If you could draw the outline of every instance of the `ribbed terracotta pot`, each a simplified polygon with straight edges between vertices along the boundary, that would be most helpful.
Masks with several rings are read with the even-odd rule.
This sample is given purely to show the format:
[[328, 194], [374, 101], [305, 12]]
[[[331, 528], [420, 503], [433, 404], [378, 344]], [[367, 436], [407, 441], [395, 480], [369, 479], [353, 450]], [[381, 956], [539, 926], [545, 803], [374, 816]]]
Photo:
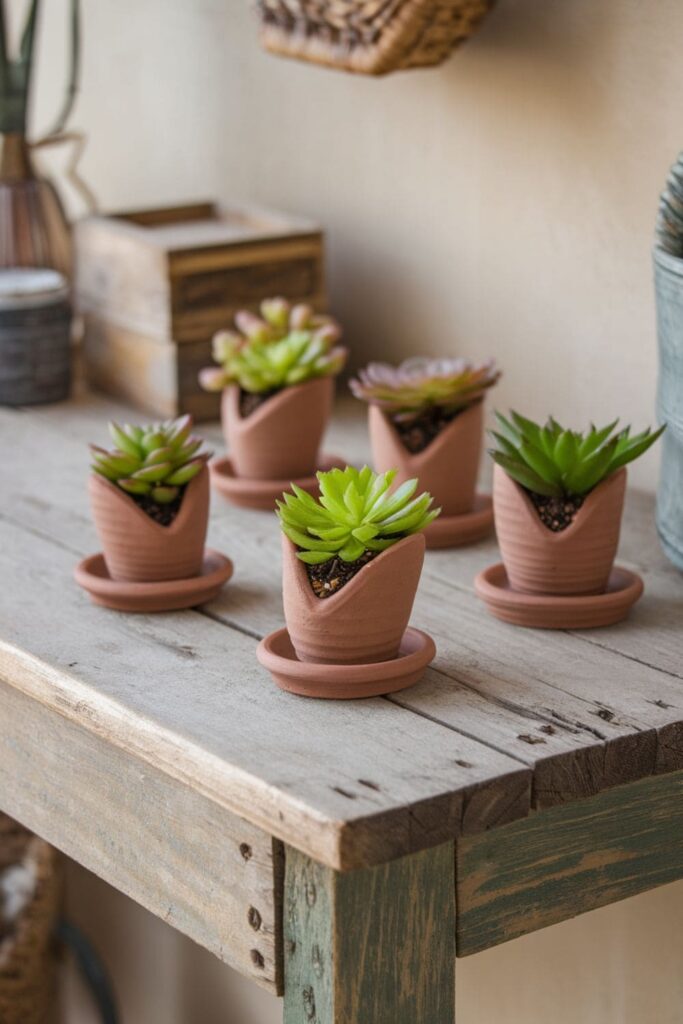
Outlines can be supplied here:
[[312, 475], [318, 467], [320, 445], [331, 412], [334, 392], [334, 378], [324, 377], [286, 388], [269, 398], [246, 418], [241, 416], [239, 406], [239, 388], [233, 385], [225, 389], [222, 400], [222, 421], [224, 434], [234, 472], [238, 477], [261, 480], [295, 479]]
[[570, 526], [556, 534], [543, 525], [531, 500], [522, 487], [512, 480], [497, 464], [494, 468], [493, 497], [496, 532], [509, 583], [514, 590], [531, 594], [566, 595], [598, 594], [605, 591], [618, 546], [627, 474], [622, 467], [589, 493]]
[[429, 491], [445, 517], [469, 513], [473, 510], [483, 435], [483, 402], [480, 401], [461, 413], [439, 433], [423, 452], [412, 454], [407, 451], [390, 419], [378, 406], [369, 405], [369, 429], [375, 469], [381, 473], [393, 468], [398, 469], [397, 484], [417, 476], [420, 489]]
[[420, 533], [405, 538], [380, 554], [363, 568], [333, 596], [321, 599], [314, 594], [303, 562], [297, 558], [295, 545], [283, 535], [283, 599], [286, 624], [297, 657], [300, 661], [324, 664], [366, 664], [389, 660], [397, 656], [402, 638], [408, 624], [424, 559], [425, 539]]
[[154, 582], [184, 579], [198, 575], [202, 565], [208, 521], [210, 488], [208, 468], [204, 467], [187, 486], [178, 513], [170, 526], [164, 526], [151, 519], [124, 491], [97, 474], [90, 475], [88, 487], [93, 518], [103, 549], [108, 572], [113, 580], [133, 582]]

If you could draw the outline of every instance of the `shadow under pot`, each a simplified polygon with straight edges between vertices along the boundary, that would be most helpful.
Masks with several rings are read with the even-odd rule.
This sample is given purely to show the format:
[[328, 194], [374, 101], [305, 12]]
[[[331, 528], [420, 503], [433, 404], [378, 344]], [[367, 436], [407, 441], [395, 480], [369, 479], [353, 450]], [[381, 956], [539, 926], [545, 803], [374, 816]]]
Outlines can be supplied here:
[[298, 660], [322, 664], [369, 664], [393, 659], [398, 655], [400, 643], [407, 628], [424, 559], [425, 541], [421, 534], [414, 534], [403, 539], [376, 556], [331, 597], [321, 599], [314, 594], [305, 565], [297, 556], [297, 548], [287, 537], [283, 536], [283, 601], [287, 629]]
[[155, 521], [127, 494], [113, 483], [96, 474], [90, 475], [88, 487], [93, 518], [103, 549], [107, 569], [112, 580], [131, 582], [156, 582], [185, 579], [197, 576], [201, 571], [208, 523], [209, 503], [209, 471], [204, 468], [186, 485], [178, 512], [170, 525], [165, 526]]
[[421, 452], [415, 453], [408, 451], [390, 417], [374, 404], [369, 407], [369, 429], [375, 470], [380, 472], [398, 468], [397, 485], [417, 476], [421, 489], [428, 491], [442, 511], [442, 518], [466, 514], [473, 511], [483, 435], [483, 402], [478, 402], [456, 415]]
[[269, 397], [247, 416], [242, 416], [240, 409], [240, 388], [233, 384], [224, 390], [222, 400], [222, 422], [225, 439], [235, 475], [244, 479], [265, 480], [299, 479], [312, 476], [318, 467], [319, 453], [323, 435], [331, 413], [334, 390], [333, 377], [324, 377], [287, 387]]
[[568, 527], [558, 532], [553, 532], [543, 524], [528, 493], [497, 464], [494, 468], [493, 497], [496, 532], [509, 583], [514, 591], [531, 594], [552, 595], [591, 595], [605, 593], [618, 546], [627, 474], [623, 467], [604, 480], [588, 494]]

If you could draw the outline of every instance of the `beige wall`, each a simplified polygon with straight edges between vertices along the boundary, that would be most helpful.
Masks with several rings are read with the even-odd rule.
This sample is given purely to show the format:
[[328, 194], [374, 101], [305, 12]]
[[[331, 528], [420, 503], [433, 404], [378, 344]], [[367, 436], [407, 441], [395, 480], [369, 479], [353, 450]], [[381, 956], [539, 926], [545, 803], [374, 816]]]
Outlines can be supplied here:
[[[683, 4], [674, 0], [503, 0], [479, 35], [443, 67], [373, 82], [270, 58], [259, 51], [247, 0], [84, 0], [86, 41], [83, 92], [72, 124], [86, 129], [90, 143], [81, 168], [105, 207], [164, 203], [194, 197], [243, 198], [320, 218], [329, 232], [332, 301], [359, 361], [371, 355], [395, 358], [417, 352], [454, 352], [498, 358], [506, 373], [495, 401], [540, 416], [550, 411], [577, 424], [619, 415], [640, 426], [652, 420], [656, 363], [649, 255], [657, 194], [683, 138]], [[678, 885], [464, 962], [458, 993], [464, 1024], [672, 1024], [680, 1022], [683, 996], [680, 967], [683, 889]], [[112, 895], [102, 902], [102, 941], [126, 975], [131, 1007], [124, 1024], [269, 1024], [279, 1018], [268, 1000], [234, 985], [230, 974]], [[36, 127], [46, 126], [59, 89], [64, 0], [49, 0], [42, 48], [45, 60], [36, 103]], [[654, 485], [657, 458], [652, 454], [632, 471], [637, 483]], [[241, 1009], [225, 1010], [223, 993], [232, 988]]]
[[[577, 425], [618, 415], [640, 426], [652, 420], [656, 362], [649, 256], [657, 194], [683, 138], [680, 103], [683, 92], [683, 4], [675, 0], [503, 0], [475, 39], [441, 68], [368, 81], [260, 53], [248, 0], [85, 0], [86, 48], [83, 90], [73, 123], [88, 130], [89, 146], [81, 167], [106, 207], [167, 202], [210, 194], [226, 199], [241, 197], [318, 217], [329, 230], [332, 303], [347, 328], [357, 361], [371, 355], [393, 358], [417, 352], [454, 352], [498, 358], [506, 374], [495, 401], [541, 416], [551, 411]], [[36, 121], [45, 125], [59, 81], [64, 0], [50, 0]], [[653, 452], [632, 470], [639, 484], [653, 486], [658, 458]]]

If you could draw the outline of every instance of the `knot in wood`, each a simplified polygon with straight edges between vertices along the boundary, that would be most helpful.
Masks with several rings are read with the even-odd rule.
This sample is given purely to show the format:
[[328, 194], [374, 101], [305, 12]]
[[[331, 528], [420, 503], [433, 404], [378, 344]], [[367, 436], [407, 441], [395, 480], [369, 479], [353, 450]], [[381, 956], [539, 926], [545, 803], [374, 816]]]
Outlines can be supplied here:
[[312, 986], [305, 986], [303, 990], [303, 1001], [304, 1011], [307, 1019], [311, 1021], [315, 1019], [316, 1015], [315, 995]]

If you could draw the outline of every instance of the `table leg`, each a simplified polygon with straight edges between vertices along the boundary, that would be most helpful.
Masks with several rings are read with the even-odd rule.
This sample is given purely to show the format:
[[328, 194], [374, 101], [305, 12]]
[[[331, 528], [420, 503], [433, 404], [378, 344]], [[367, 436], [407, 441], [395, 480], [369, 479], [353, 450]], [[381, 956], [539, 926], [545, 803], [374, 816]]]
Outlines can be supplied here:
[[455, 880], [453, 843], [449, 843], [376, 867], [339, 874], [289, 847], [286, 851], [283, 936], [285, 967], [284, 1024], [455, 1024]]

